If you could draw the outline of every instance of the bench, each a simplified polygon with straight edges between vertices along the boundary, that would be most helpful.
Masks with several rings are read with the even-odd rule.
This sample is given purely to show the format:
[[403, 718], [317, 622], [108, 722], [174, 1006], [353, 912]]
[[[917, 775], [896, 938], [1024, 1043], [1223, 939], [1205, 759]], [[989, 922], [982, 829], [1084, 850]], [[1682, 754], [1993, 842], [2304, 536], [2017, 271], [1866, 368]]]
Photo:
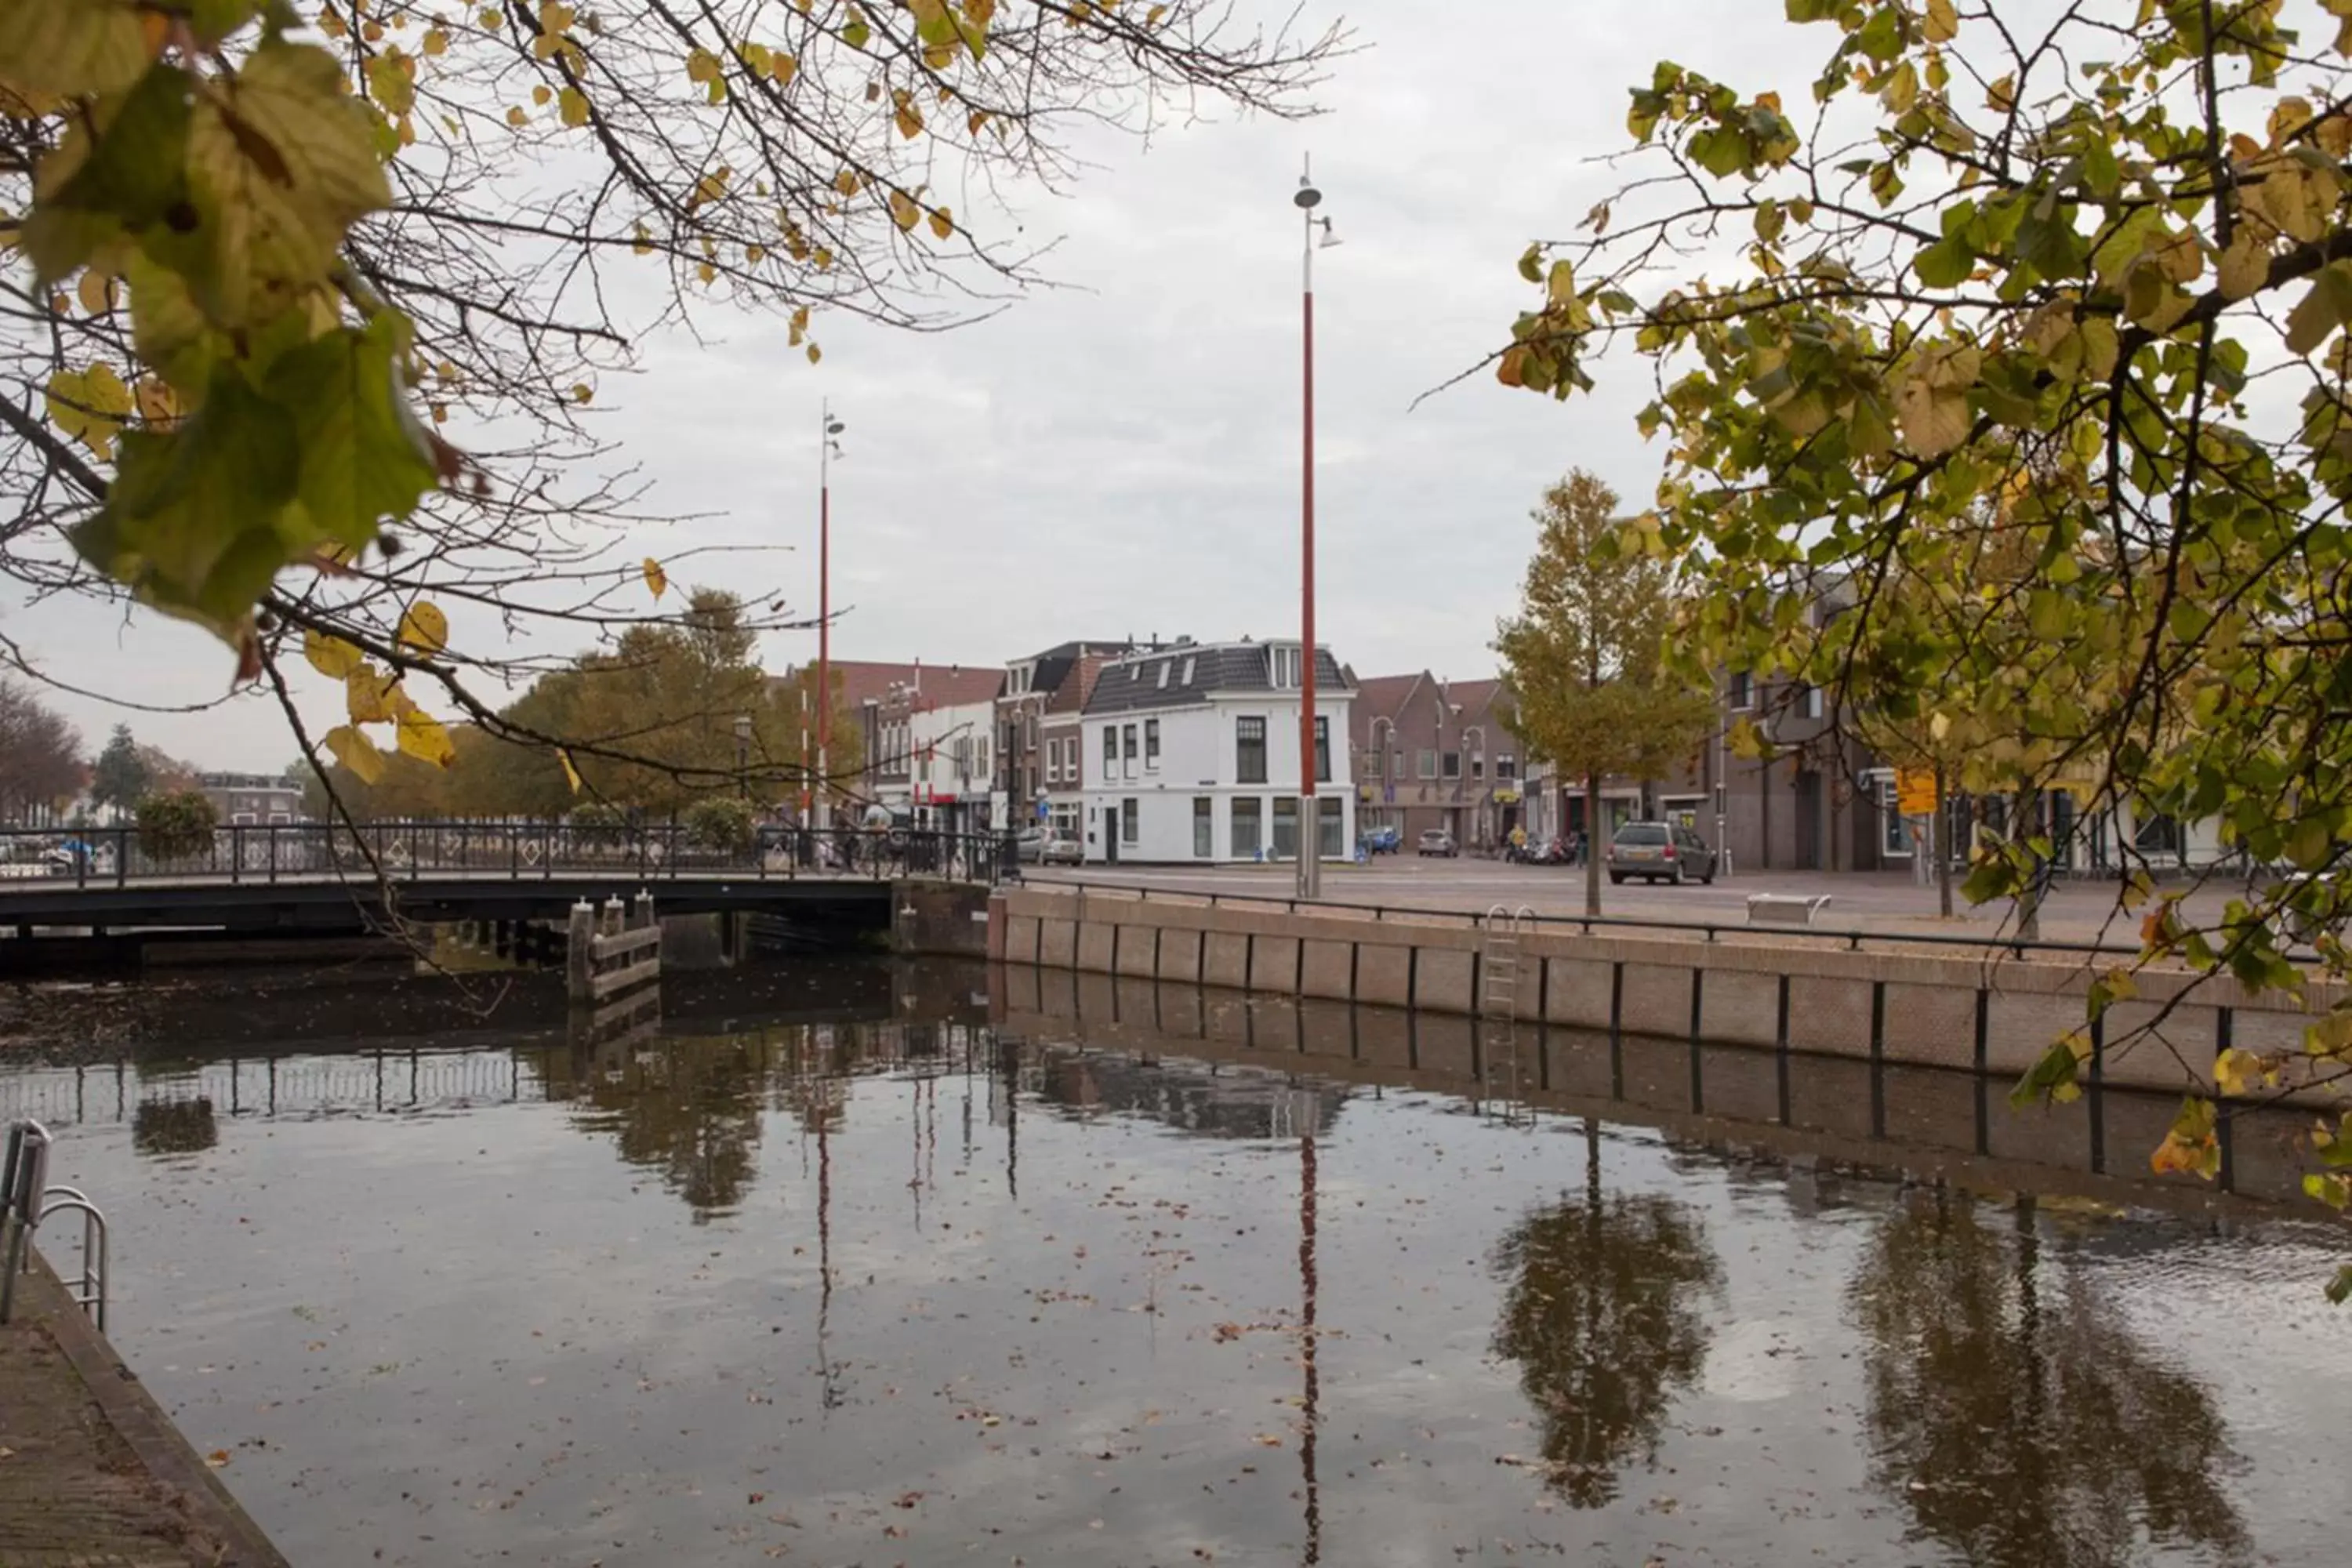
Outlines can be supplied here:
[[1801, 896], [1769, 894], [1749, 894], [1746, 900], [1749, 924], [1777, 923], [1811, 926], [1820, 912], [1832, 902], [1832, 895]]

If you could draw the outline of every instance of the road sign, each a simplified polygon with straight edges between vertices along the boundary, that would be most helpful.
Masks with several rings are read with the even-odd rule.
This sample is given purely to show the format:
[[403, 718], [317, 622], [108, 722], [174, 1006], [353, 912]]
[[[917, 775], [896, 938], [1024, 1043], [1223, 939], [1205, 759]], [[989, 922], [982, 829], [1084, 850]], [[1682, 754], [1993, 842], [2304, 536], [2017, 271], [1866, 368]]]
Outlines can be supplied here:
[[1932, 771], [1921, 769], [1902, 769], [1896, 774], [1897, 808], [1900, 815], [1906, 816], [1932, 816], [1937, 810], [1937, 795], [1936, 776]]

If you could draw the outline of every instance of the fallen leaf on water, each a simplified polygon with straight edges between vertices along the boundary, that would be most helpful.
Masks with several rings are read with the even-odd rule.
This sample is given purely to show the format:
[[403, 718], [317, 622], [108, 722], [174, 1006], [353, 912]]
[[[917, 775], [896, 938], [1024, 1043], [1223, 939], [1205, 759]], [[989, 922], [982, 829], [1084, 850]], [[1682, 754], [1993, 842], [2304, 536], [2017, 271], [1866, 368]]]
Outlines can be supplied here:
[[231, 1457], [226, 1449], [216, 1449], [206, 1455], [206, 1463], [213, 1468], [223, 1468], [229, 1464]]
[[901, 1509], [913, 1509], [922, 1499], [924, 1495], [920, 1490], [910, 1490], [898, 1497], [896, 1500], [896, 1506]]

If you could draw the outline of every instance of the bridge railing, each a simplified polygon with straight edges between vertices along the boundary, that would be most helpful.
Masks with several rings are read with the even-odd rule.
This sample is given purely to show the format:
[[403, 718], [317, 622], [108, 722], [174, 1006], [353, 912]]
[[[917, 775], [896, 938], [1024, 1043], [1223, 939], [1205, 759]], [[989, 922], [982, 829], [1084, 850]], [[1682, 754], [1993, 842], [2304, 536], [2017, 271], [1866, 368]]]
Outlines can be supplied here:
[[562, 822], [436, 820], [387, 822], [230, 824], [216, 827], [205, 841], [183, 854], [152, 855], [134, 826], [56, 829], [0, 828], [0, 881], [15, 886], [94, 887], [194, 882], [260, 883], [341, 876], [401, 879], [457, 877], [510, 879], [619, 874], [645, 883], [686, 877], [730, 876], [761, 879], [930, 877], [983, 882], [996, 880], [1011, 868], [1005, 835], [915, 829], [761, 827], [751, 841], [721, 846], [700, 840], [679, 824], [577, 825]]

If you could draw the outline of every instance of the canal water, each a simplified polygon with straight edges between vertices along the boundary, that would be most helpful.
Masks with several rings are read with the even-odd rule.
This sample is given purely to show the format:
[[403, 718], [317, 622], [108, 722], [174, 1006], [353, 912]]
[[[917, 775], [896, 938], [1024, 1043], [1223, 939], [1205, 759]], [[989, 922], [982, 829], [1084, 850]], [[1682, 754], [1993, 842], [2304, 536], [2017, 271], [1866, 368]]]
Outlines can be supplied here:
[[1275, 1071], [1199, 1055], [1139, 1055], [989, 1026], [984, 974], [795, 971], [604, 1039], [572, 1037], [528, 995], [504, 1012], [387, 984], [83, 993], [21, 1007], [0, 1057], [0, 1115], [39, 1114], [59, 1135], [53, 1179], [84, 1187], [114, 1216], [114, 1342], [295, 1563], [1399, 1563], [2115, 1565], [2320, 1562], [2334, 1553], [2342, 1489], [2331, 1437], [2352, 1398], [2352, 1353], [2322, 1295], [2337, 1234], [2292, 1218], [2212, 1220], [1943, 1190], [1739, 1154], [1632, 1123], [1518, 1111], [1460, 1095]]

